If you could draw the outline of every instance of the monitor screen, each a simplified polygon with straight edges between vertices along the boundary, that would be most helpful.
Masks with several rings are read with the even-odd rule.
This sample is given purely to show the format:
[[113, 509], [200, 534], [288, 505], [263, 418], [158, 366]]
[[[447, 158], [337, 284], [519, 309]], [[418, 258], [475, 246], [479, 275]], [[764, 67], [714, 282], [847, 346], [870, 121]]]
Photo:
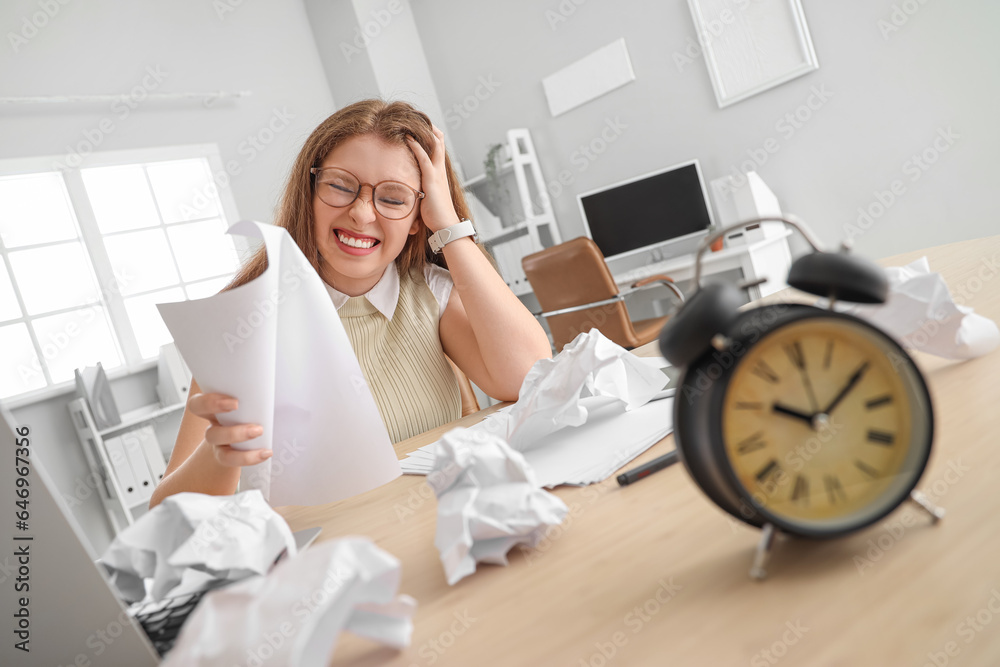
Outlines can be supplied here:
[[677, 239], [705, 232], [713, 222], [704, 185], [697, 160], [688, 162], [579, 195], [580, 206], [588, 236], [596, 243], [606, 259], [666, 245]]

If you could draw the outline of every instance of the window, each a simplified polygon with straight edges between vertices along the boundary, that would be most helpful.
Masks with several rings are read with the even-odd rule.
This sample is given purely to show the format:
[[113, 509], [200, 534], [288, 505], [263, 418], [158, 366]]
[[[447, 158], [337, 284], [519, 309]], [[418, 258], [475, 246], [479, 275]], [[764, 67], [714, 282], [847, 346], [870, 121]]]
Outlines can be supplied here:
[[0, 350], [0, 398], [22, 403], [44, 397], [73, 385], [74, 369], [100, 363], [111, 376], [143, 369], [156, 360], [160, 346], [172, 340], [155, 306], [163, 302], [202, 298], [218, 292], [230, 279], [239, 265], [239, 252], [247, 247], [242, 238], [224, 234], [237, 217], [216, 146], [190, 146], [88, 155], [77, 168], [56, 167], [55, 159], [0, 160]]

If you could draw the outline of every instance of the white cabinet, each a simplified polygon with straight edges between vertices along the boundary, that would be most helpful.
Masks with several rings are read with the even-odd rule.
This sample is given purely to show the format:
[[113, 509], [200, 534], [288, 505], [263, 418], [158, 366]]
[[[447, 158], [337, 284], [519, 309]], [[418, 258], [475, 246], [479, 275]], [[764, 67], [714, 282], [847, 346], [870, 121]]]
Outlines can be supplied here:
[[[524, 256], [561, 242], [561, 238], [541, 172], [529, 130], [521, 128], [507, 130], [506, 159], [502, 162], [498, 171], [501, 178], [508, 179], [512, 176], [517, 189], [512, 193], [511, 210], [514, 219], [510, 226], [492, 230], [480, 229], [480, 238], [497, 262], [505, 281], [518, 296], [532, 292], [521, 266], [521, 260]], [[482, 201], [490, 199], [487, 195], [490, 185], [485, 174], [463, 182], [463, 187], [474, 194]]]
[[184, 409], [184, 402], [164, 407], [152, 405], [122, 415], [122, 423], [105, 429], [98, 429], [84, 398], [78, 398], [69, 402], [68, 408], [87, 462], [97, 484], [99, 496], [116, 535], [125, 527], [119, 519], [123, 514], [127, 525], [133, 523], [135, 510], [148, 504], [152, 491], [162, 477], [165, 467], [165, 460], [156, 438], [153, 424], [164, 416]]

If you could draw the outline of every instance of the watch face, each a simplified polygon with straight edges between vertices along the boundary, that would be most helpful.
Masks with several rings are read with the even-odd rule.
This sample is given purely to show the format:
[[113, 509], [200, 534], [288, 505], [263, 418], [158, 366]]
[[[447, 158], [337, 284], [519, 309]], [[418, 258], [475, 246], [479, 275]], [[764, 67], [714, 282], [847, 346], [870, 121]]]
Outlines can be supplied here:
[[923, 472], [930, 450], [932, 434], [931, 408], [925, 385], [909, 357], [891, 339], [854, 318], [820, 313], [797, 319], [764, 335], [742, 355], [731, 376], [721, 404], [722, 449], [737, 482], [760, 513], [780, 526], [821, 536], [855, 529], [883, 517], [906, 497]]

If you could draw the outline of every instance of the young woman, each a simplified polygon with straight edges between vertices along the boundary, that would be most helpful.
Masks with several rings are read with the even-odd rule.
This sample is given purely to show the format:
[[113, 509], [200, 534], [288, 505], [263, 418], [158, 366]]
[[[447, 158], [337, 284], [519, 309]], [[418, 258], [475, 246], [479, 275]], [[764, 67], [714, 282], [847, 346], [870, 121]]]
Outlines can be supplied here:
[[[326, 119], [309, 137], [295, 161], [275, 223], [286, 229], [326, 284], [394, 443], [460, 417], [460, 398], [456, 381], [445, 354], [484, 392], [500, 400], [516, 400], [521, 382], [536, 360], [551, 356], [548, 341], [540, 325], [511, 292], [471, 235], [451, 240], [436, 255], [428, 245], [434, 233], [459, 225], [449, 235], [467, 228], [468, 209], [445, 149], [442, 132], [422, 113], [405, 103], [370, 100], [350, 105]], [[235, 493], [242, 466], [255, 465], [271, 456], [271, 450], [242, 451], [229, 446], [261, 435], [259, 424], [220, 425], [215, 415], [236, 409], [239, 397], [201, 392], [193, 379], [187, 406], [166, 473], [153, 494], [150, 507], [181, 490], [220, 495]], [[268, 264], [263, 247], [239, 272], [226, 290], [259, 277]]]

